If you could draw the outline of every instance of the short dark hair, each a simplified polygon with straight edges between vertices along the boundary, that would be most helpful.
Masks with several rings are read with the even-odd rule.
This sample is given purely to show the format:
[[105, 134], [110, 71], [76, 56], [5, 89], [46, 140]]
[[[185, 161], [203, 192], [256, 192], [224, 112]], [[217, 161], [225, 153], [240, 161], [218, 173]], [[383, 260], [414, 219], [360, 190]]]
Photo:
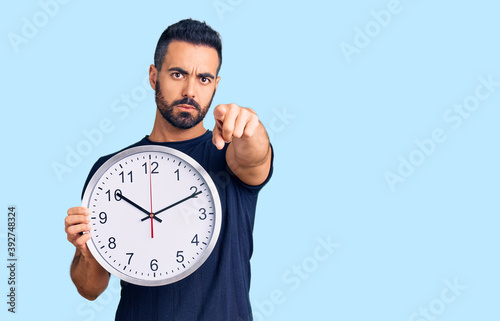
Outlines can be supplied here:
[[207, 23], [191, 19], [185, 19], [171, 25], [163, 32], [158, 41], [154, 57], [154, 63], [159, 72], [160, 71], [169, 45], [172, 40], [184, 41], [196, 45], [202, 45], [213, 48], [217, 51], [219, 59], [219, 64], [217, 70], [217, 75], [221, 67], [222, 59], [222, 44], [219, 33], [206, 24]]

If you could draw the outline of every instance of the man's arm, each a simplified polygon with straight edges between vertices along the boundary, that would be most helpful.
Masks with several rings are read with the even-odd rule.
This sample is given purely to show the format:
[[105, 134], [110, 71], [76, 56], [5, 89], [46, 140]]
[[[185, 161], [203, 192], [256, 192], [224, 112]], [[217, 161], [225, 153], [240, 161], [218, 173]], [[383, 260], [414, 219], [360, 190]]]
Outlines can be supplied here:
[[246, 184], [255, 186], [263, 183], [269, 175], [271, 164], [272, 152], [267, 132], [254, 111], [248, 108], [240, 107], [235, 104], [230, 104], [226, 105], [218, 105], [214, 110], [214, 116], [216, 121], [216, 125], [213, 132], [213, 142], [219, 150], [224, 147], [225, 142], [230, 142], [226, 154], [226, 160], [229, 167], [238, 178]]
[[81, 233], [90, 231], [90, 210], [83, 207], [73, 207], [68, 210], [65, 220], [65, 230], [67, 234], [67, 238], [76, 248], [75, 255], [71, 267], [70, 274], [73, 282], [77, 288], [78, 292], [85, 298], [89, 300], [94, 300], [106, 289], [109, 282], [109, 274], [95, 259], [87, 247], [86, 243], [91, 237], [90, 233]]

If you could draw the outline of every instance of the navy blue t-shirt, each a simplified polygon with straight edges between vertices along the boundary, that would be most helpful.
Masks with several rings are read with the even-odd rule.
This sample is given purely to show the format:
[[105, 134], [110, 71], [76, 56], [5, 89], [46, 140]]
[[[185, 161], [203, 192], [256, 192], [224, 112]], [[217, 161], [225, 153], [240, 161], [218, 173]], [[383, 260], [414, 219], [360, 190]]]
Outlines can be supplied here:
[[[253, 241], [252, 236], [258, 192], [268, 181], [272, 174], [272, 168], [265, 182], [258, 186], [249, 186], [240, 181], [228, 168], [225, 157], [227, 146], [222, 150], [218, 150], [212, 143], [212, 132], [208, 130], [205, 134], [190, 140], [179, 142], [158, 143], [150, 141], [147, 136], [138, 142], [126, 148], [144, 145], [161, 145], [176, 149], [190, 156], [203, 166], [214, 182], [219, 194], [223, 213], [219, 238], [214, 249], [209, 257], [199, 269], [187, 277], [175, 283], [157, 287], [136, 286], [121, 280], [121, 297], [116, 314], [116, 321], [171, 320], [232, 320], [236, 321], [253, 320], [249, 298], [251, 270], [250, 272], [250, 260], [253, 249]], [[100, 158], [93, 166], [85, 183], [84, 191], [91, 177], [105, 161], [112, 157], [115, 153]]]

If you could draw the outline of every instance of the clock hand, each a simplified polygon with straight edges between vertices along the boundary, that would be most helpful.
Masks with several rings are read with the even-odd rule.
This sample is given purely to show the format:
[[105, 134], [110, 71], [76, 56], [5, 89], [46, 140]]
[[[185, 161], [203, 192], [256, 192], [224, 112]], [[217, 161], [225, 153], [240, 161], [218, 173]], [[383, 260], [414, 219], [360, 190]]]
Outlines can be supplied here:
[[[171, 208], [184, 202], [192, 198], [194, 198], [198, 195], [202, 193], [202, 191], [198, 191], [187, 197], [179, 201], [164, 208], [152, 214], [155, 219], [156, 217], [156, 215]], [[148, 214], [149, 215], [141, 220], [142, 221], [147, 220], [150, 216], [149, 212]]]
[[153, 238], [153, 217], [156, 218], [153, 214], [152, 207], [152, 188], [151, 171], [152, 173], [151, 166], [151, 162], [149, 159], [150, 175], [149, 173], [150, 189], [150, 205], [151, 213], [150, 211], [151, 223], [151, 238]]
[[[117, 193], [117, 194], [119, 197], [127, 202], [141, 211], [145, 213], [150, 217], [152, 214], [138, 205], [137, 204], [126, 197], [120, 192]], [[160, 222], [162, 222], [162, 220], [153, 216], [153, 218]]]

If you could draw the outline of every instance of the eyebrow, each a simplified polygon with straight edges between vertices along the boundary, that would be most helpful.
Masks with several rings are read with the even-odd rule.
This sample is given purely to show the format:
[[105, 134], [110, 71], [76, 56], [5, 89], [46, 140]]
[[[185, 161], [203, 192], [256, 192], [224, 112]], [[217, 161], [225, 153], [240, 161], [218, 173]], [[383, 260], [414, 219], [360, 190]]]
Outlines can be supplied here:
[[[178, 67], [171, 67], [173, 68], [169, 68], [168, 71], [173, 72], [171, 71], [175, 71], [185, 75], [189, 74], [187, 71], [182, 68]], [[216, 78], [210, 73], [200, 73], [196, 75], [199, 77], [208, 78], [209, 78], [213, 80]]]

